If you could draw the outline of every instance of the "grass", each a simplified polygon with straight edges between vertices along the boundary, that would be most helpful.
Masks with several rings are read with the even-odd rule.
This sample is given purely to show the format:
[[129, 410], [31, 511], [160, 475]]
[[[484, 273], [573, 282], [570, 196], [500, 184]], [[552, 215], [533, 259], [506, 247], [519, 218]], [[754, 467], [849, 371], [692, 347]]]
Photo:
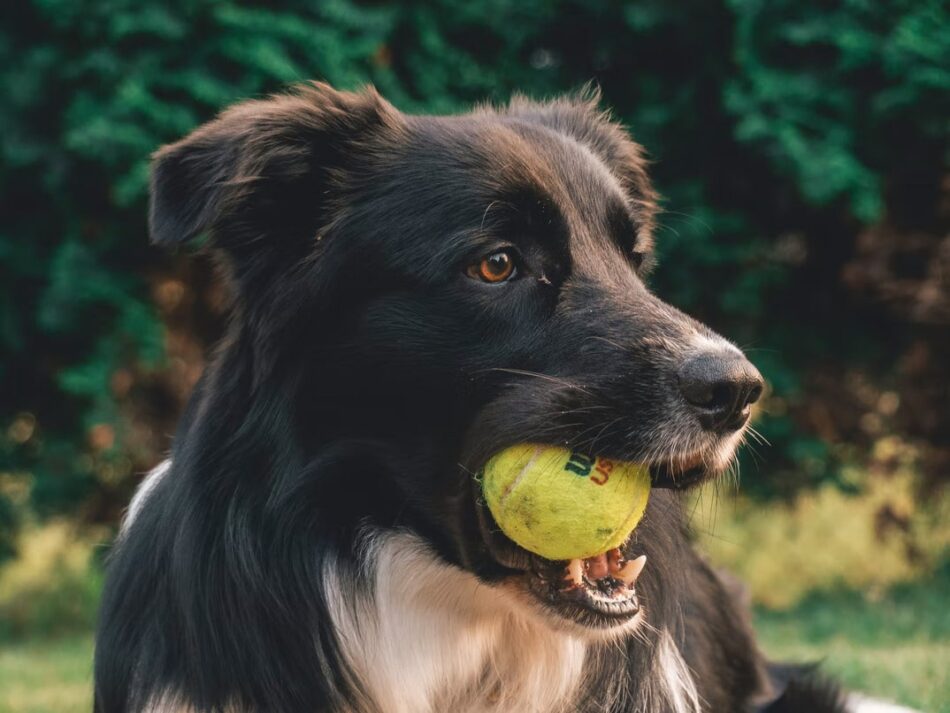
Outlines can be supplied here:
[[810, 595], [793, 609], [780, 611], [759, 608], [756, 613], [756, 629], [762, 649], [773, 659], [802, 662], [821, 662], [824, 670], [851, 689], [933, 713], [950, 713], [950, 607], [947, 602], [950, 589], [950, 566], [946, 566], [935, 577], [917, 583], [901, 585], [872, 597], [855, 591], [843, 591]]
[[[823, 668], [850, 688], [934, 713], [950, 713], [950, 609], [947, 605], [947, 593], [950, 589], [950, 566], [931, 580], [900, 586], [872, 599], [853, 591], [811, 595], [794, 608], [782, 612], [758, 608], [755, 623], [764, 650], [775, 659], [795, 661], [823, 661]], [[92, 641], [88, 633], [58, 639], [0, 644], [0, 713], [67, 713], [90, 710]]]
[[19, 642], [0, 645], [0, 713], [88, 713], [92, 707], [91, 680], [93, 646], [91, 635], [75, 635], [64, 639]]

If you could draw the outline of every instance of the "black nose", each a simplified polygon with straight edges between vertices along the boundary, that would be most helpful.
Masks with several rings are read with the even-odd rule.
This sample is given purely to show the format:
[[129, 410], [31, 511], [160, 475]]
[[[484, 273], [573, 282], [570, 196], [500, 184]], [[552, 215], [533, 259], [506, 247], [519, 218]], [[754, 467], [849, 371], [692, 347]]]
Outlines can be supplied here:
[[742, 427], [749, 417], [750, 407], [761, 395], [764, 382], [758, 370], [740, 354], [731, 352], [709, 352], [691, 358], [683, 364], [678, 373], [679, 386], [686, 401], [692, 406], [705, 429], [723, 432], [734, 431]]

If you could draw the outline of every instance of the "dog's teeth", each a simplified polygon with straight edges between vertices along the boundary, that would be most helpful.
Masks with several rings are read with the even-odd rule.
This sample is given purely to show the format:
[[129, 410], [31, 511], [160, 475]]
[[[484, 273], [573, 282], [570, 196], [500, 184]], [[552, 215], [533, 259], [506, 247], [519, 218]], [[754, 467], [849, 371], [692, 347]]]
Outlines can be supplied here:
[[621, 568], [623, 561], [623, 554], [619, 548], [615, 548], [607, 552], [608, 567], [611, 574], [616, 574]]
[[583, 585], [584, 564], [582, 560], [576, 558], [571, 560], [566, 567], [566, 575], [564, 578], [565, 582], [576, 587], [579, 587]]
[[622, 581], [629, 587], [633, 586], [637, 580], [645, 566], [647, 560], [646, 555], [642, 555], [628, 562], [613, 576]]
[[593, 557], [587, 558], [588, 572], [589, 577], [594, 580], [599, 580], [606, 576], [609, 572], [607, 557], [604, 553]]

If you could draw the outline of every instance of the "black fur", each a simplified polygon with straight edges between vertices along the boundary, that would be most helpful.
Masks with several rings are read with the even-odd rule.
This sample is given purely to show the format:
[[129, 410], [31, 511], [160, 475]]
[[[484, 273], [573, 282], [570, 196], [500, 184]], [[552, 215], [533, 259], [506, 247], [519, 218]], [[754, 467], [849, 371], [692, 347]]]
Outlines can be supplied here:
[[[418, 534], [447, 562], [491, 583], [520, 576], [501, 563], [483, 535], [472, 474], [492, 452], [521, 440], [565, 444], [626, 459], [672, 459], [678, 454], [657, 450], [664, 433], [688, 433], [698, 448], [713, 449], [713, 436], [698, 432], [676, 389], [675, 371], [695, 335], [716, 335], [648, 293], [642, 274], [649, 264], [655, 200], [638, 147], [587, 98], [571, 98], [545, 104], [522, 101], [457, 117], [405, 117], [371, 91], [351, 95], [313, 84], [291, 95], [242, 104], [155, 155], [150, 226], [155, 242], [172, 246], [206, 233], [234, 288], [234, 319], [191, 400], [174, 441], [171, 469], [118, 542], [111, 558], [96, 647], [96, 711], [137, 711], [166, 690], [199, 711], [333, 712], [361, 699], [358, 677], [348, 670], [331, 620], [322, 572], [327, 558], [343, 558], [343, 589], [355, 594], [373, 586], [357, 563], [362, 531], [402, 529]], [[671, 633], [693, 673], [707, 711], [840, 711], [838, 697], [792, 676], [773, 688], [737, 599], [691, 548], [676, 491], [656, 490], [633, 546], [650, 559], [639, 586], [651, 627]], [[631, 710], [650, 670], [654, 633], [600, 645], [592, 688], [625, 676], [625, 692], [612, 699], [610, 711]], [[503, 246], [517, 252], [520, 274], [504, 285], [483, 284], [466, 276], [465, 267]], [[577, 701], [577, 710], [601, 710], [593, 692]], [[583, 614], [551, 609], [552, 619]]]

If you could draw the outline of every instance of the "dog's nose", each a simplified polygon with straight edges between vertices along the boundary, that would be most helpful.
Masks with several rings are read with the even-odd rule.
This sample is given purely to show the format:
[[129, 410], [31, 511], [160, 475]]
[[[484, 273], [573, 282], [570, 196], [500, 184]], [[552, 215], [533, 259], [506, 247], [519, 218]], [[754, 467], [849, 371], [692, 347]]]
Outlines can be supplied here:
[[705, 429], [723, 432], [734, 431], [742, 427], [748, 419], [751, 405], [761, 396], [764, 382], [758, 370], [739, 353], [727, 352], [708, 352], [691, 358], [682, 365], [678, 373], [678, 383], [685, 400], [692, 406]]

